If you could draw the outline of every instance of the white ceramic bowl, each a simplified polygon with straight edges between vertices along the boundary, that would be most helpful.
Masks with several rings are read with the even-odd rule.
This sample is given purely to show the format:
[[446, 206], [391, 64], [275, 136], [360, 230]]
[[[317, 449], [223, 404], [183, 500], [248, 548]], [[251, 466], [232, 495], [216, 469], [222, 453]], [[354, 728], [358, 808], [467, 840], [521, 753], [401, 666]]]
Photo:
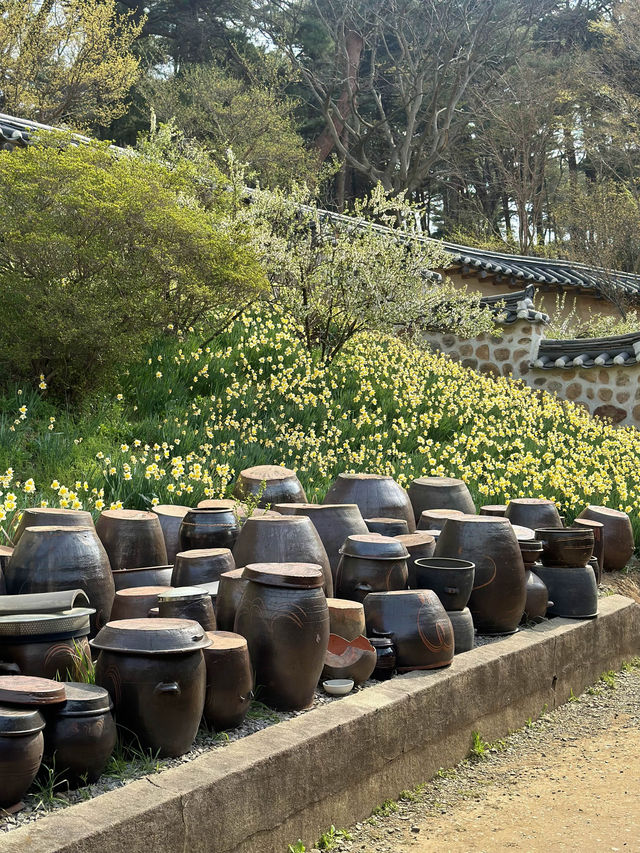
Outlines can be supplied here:
[[354, 681], [351, 679], [331, 679], [323, 681], [323, 687], [326, 692], [331, 695], [340, 696], [348, 694], [354, 688]]

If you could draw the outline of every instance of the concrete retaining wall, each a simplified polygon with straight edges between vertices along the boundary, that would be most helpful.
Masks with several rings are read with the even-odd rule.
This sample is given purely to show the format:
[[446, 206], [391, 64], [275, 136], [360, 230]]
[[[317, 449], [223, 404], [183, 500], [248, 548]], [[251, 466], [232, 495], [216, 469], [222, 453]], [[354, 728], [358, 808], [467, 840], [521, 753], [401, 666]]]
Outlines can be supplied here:
[[594, 620], [577, 621], [557, 619], [460, 656], [449, 669], [407, 674], [264, 730], [197, 759], [57, 813], [0, 837], [1, 853], [147, 853], [285, 853], [288, 844], [300, 838], [309, 846], [329, 825], [346, 826], [369, 815], [375, 806], [432, 777], [440, 767], [452, 766], [468, 754], [472, 730], [478, 730], [486, 740], [494, 740], [569, 699], [571, 689], [577, 696], [606, 670], [613, 669], [640, 652], [640, 607], [622, 595], [601, 599], [600, 615]]

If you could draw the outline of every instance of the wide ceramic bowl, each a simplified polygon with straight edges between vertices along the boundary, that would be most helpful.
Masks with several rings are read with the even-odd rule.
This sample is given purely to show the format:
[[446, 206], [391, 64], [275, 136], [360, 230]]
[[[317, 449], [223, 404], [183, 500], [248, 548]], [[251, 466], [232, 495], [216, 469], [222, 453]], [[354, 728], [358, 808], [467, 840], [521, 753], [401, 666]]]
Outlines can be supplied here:
[[323, 682], [323, 688], [329, 695], [340, 696], [347, 695], [354, 688], [354, 681], [351, 679], [329, 679], [324, 681]]

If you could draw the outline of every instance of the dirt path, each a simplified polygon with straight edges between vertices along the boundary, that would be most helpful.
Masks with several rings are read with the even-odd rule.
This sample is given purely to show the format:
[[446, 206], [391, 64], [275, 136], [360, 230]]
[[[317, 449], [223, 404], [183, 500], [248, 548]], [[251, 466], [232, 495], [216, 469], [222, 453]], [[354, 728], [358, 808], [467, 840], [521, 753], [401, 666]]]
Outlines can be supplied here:
[[483, 759], [471, 759], [425, 786], [419, 793], [409, 793], [396, 805], [387, 805], [386, 813], [348, 830], [353, 839], [342, 842], [336, 850], [372, 853], [494, 853], [498, 851], [640, 851], [640, 670], [636, 665], [599, 684], [584, 695], [511, 736], [489, 750]]

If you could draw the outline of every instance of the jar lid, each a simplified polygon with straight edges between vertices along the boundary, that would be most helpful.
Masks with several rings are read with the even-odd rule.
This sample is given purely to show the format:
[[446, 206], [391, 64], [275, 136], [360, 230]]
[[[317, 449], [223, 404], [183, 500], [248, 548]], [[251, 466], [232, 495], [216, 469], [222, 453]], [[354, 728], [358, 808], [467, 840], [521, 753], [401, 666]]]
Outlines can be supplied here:
[[206, 591], [210, 597], [215, 598], [217, 597], [219, 589], [219, 581], [215, 581], [213, 582], [203, 583], [199, 585], [199, 588]]
[[393, 646], [393, 640], [389, 637], [369, 637], [368, 640], [374, 648], [384, 648]]
[[192, 549], [181, 551], [176, 554], [176, 561], [178, 561], [178, 557], [182, 563], [182, 561], [199, 561], [211, 558], [216, 558], [223, 557], [227, 558], [232, 555], [230, 549], [226, 548], [202, 548], [200, 549]]
[[81, 589], [72, 589], [47, 592], [11, 595], [0, 595], [0, 615], [31, 614], [57, 614], [76, 608], [88, 607], [90, 602], [86, 593]]
[[63, 634], [72, 632], [80, 634], [85, 631], [88, 636], [90, 629], [90, 616], [96, 612], [94, 608], [75, 608], [59, 613], [24, 613], [8, 615], [0, 615], [0, 637], [11, 637], [34, 636]]
[[402, 543], [409, 552], [414, 548], [424, 545], [435, 544], [435, 538], [430, 531], [419, 530], [414, 533], [401, 534], [393, 538]]
[[265, 585], [290, 588], [305, 588], [309, 589], [321, 587], [324, 582], [324, 578], [321, 567], [316, 564], [287, 562], [289, 563], [256, 563], [247, 565], [242, 572], [242, 578]]
[[66, 697], [64, 684], [50, 679], [29, 676], [15, 675], [0, 676], [0, 703], [9, 703], [19, 705], [35, 706], [55, 704], [64, 701]]
[[103, 713], [111, 710], [113, 706], [109, 693], [106, 689], [98, 685], [74, 682], [65, 682], [66, 701], [54, 710], [61, 716], [68, 716]]
[[536, 535], [533, 529], [520, 525], [512, 525], [513, 530], [519, 542], [528, 541], [534, 540]]
[[245, 637], [236, 633], [224, 631], [207, 631], [206, 635], [212, 643], [208, 651], [215, 652], [222, 652], [247, 648], [247, 641]]
[[408, 557], [409, 553], [402, 542], [394, 537], [390, 537], [375, 533], [357, 534], [348, 536], [339, 552], [341, 555], [374, 559], [400, 559]]
[[156, 515], [181, 518], [192, 508], [187, 506], [174, 504], [159, 504], [154, 506], [152, 510]]
[[45, 720], [39, 711], [35, 708], [19, 708], [0, 705], [0, 736], [14, 736], [25, 735], [39, 732], [45, 727]]
[[169, 588], [158, 594], [158, 603], [171, 602], [187, 602], [200, 600], [207, 597], [209, 594], [205, 587], [185, 586], [183, 587]]
[[89, 644], [94, 648], [117, 652], [127, 652], [148, 655], [183, 653], [208, 647], [210, 643], [199, 623], [192, 620], [165, 618], [141, 618], [120, 620], [107, 623]]

